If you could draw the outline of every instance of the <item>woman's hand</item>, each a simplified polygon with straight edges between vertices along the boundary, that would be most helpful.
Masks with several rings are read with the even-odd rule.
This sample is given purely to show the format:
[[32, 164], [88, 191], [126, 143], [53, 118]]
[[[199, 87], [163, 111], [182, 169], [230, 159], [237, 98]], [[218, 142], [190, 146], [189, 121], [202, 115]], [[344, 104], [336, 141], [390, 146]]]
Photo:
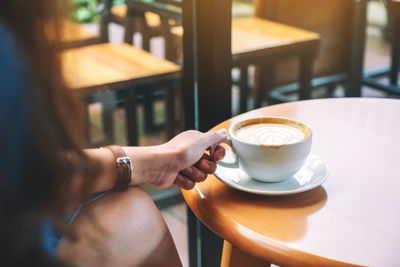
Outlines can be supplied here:
[[[224, 148], [218, 144], [227, 138], [227, 131], [223, 129], [218, 131], [203, 133], [196, 131], [187, 131], [178, 135], [168, 142], [159, 146], [145, 147], [124, 147], [125, 152], [132, 159], [133, 165], [133, 175], [131, 185], [152, 184], [161, 187], [167, 187], [175, 185], [188, 190], [194, 187], [195, 183], [203, 181], [207, 178], [207, 175], [213, 173], [216, 168], [216, 162], [223, 158], [225, 154]], [[212, 156], [204, 152], [212, 146], [216, 147]]]

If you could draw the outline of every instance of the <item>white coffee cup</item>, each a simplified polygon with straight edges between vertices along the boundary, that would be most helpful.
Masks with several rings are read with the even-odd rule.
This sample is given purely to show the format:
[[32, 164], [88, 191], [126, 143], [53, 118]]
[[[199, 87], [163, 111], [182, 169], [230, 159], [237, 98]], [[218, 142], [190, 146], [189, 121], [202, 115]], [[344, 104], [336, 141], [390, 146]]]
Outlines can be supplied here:
[[[312, 138], [312, 131], [308, 126], [301, 122], [292, 119], [280, 117], [258, 117], [240, 121], [231, 126], [229, 130], [229, 136], [225, 142], [231, 147], [234, 155], [234, 162], [228, 162], [224, 159], [217, 163], [225, 167], [240, 167], [246, 174], [255, 179], [264, 182], [280, 182], [289, 178], [297, 172], [302, 167], [308, 156], [311, 148]], [[265, 137], [270, 138], [269, 142], [264, 142], [256, 143], [251, 136], [247, 136], [242, 134], [252, 134], [250, 128], [259, 128], [265, 131], [264, 127], [276, 127], [273, 129], [283, 129], [283, 133], [287, 135], [278, 140], [270, 137], [271, 134], [263, 136], [261, 139]], [[286, 133], [286, 128], [294, 133]], [[257, 139], [261, 135], [256, 130]], [[301, 131], [304, 135], [303, 137], [299, 136]], [[237, 137], [239, 133], [242, 137]], [[288, 139], [289, 134], [292, 137]]]

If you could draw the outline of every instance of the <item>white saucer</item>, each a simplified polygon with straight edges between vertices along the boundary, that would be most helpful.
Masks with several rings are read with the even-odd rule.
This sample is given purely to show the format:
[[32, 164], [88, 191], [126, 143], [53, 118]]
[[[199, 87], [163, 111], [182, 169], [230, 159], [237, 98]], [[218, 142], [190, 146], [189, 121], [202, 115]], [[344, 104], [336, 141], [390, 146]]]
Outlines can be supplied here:
[[[251, 178], [239, 168], [231, 168], [218, 165], [214, 174], [219, 180], [232, 187], [246, 192], [264, 195], [284, 195], [293, 194], [310, 190], [322, 184], [328, 176], [328, 169], [326, 163], [322, 161], [319, 157], [311, 153], [307, 159], [303, 167], [295, 174], [287, 180], [277, 183], [271, 183], [261, 182]], [[230, 156], [228, 152], [227, 154], [228, 158]]]

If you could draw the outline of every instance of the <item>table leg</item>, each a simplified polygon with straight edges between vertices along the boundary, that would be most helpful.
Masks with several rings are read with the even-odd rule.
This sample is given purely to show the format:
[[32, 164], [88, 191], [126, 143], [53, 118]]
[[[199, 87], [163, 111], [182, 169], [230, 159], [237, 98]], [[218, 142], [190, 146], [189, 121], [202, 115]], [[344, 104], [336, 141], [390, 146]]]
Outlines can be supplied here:
[[108, 27], [111, 21], [111, 7], [112, 5], [111, 0], [106, 0], [108, 1], [104, 1], [105, 6], [104, 9], [103, 13], [101, 14], [100, 27], [99, 32], [100, 30], [101, 41], [105, 43], [107, 43], [109, 40], [109, 32]]
[[189, 267], [216, 267], [220, 266], [221, 260], [222, 251], [223, 243], [223, 239], [215, 234], [200, 222], [190, 209], [191, 208], [187, 207], [188, 223], [189, 247]]
[[127, 133], [128, 145], [133, 146], [137, 146], [139, 142], [138, 139], [138, 129], [137, 116], [136, 107], [137, 109], [136, 100], [136, 93], [134, 89], [130, 88], [127, 93], [127, 97], [125, 97], [126, 101], [125, 106], [126, 104], [126, 115]]
[[145, 92], [144, 95], [144, 112], [145, 132], [148, 133], [152, 133], [154, 130], [154, 115], [153, 104], [154, 104], [152, 92], [151, 93], [152, 90], [149, 91], [151, 92]]
[[272, 265], [268, 262], [264, 260], [257, 257], [251, 255], [242, 250], [229, 242], [225, 240], [224, 243], [221, 263], [221, 267], [240, 267], [244, 266], [261, 267], [271, 266]]
[[170, 31], [170, 26], [167, 18], [161, 18], [161, 29], [162, 35], [164, 38], [164, 44], [165, 58], [169, 61], [176, 62], [178, 61], [178, 57], [177, 48], [175, 45], [176, 40], [175, 39], [173, 35]]
[[393, 30], [392, 51], [391, 67], [390, 76], [390, 84], [396, 86], [398, 85], [398, 78], [400, 67], [400, 19], [395, 18], [393, 22]]
[[189, 266], [192, 267], [201, 267], [201, 265], [199, 262], [200, 253], [199, 252], [200, 249], [198, 235], [198, 229], [199, 223], [196, 217], [190, 209], [191, 208], [187, 207], [188, 229], [188, 244], [189, 262]]
[[[274, 88], [276, 84], [276, 74], [275, 70], [276, 66], [275, 61], [271, 61], [267, 63], [269, 64], [264, 64], [262, 68], [262, 74], [261, 81], [265, 81], [262, 84], [261, 91], [259, 91], [259, 95], [256, 97], [260, 99], [259, 103], [260, 102], [266, 98]], [[270, 103], [267, 104], [270, 105]], [[261, 106], [262, 105], [258, 106], [261, 107]]]
[[349, 87], [346, 96], [351, 97], [361, 97], [361, 90], [363, 75], [364, 53], [365, 49], [365, 45], [366, 33], [365, 34], [366, 20], [367, 4], [368, 0], [354, 0], [353, 5], [353, 27], [352, 31], [351, 54], [350, 70], [349, 81]]
[[92, 102], [93, 101], [92, 96], [87, 96], [83, 98], [84, 111], [85, 127], [85, 131], [84, 133], [86, 138], [87, 144], [90, 144], [91, 140], [91, 133], [90, 129], [91, 125], [89, 109], [89, 106]]
[[133, 44], [134, 43], [133, 38], [135, 30], [135, 24], [136, 18], [128, 15], [125, 19], [124, 30], [124, 42], [129, 44]]
[[300, 83], [299, 94], [299, 99], [301, 100], [310, 99], [311, 97], [311, 91], [312, 85], [311, 87], [312, 73], [313, 57], [310, 55], [304, 55], [300, 57], [300, 69], [299, 74], [300, 72], [299, 79]]
[[166, 112], [165, 123], [167, 139], [168, 140], [172, 139], [174, 137], [175, 131], [176, 122], [175, 115], [175, 94], [177, 86], [175, 81], [172, 81], [171, 84], [167, 84], [169, 88], [167, 88], [165, 106], [166, 107], [165, 112]]
[[247, 107], [248, 89], [249, 91], [248, 84], [248, 66], [246, 65], [240, 67], [240, 85], [239, 83], [240, 91], [240, 113], [243, 113], [247, 111]]
[[262, 102], [266, 97], [273, 89], [275, 85], [275, 61], [267, 60], [268, 62], [260, 66], [256, 66], [254, 76], [254, 108], [259, 108], [262, 106]]
[[102, 105], [102, 115], [103, 133], [106, 139], [107, 144], [108, 143], [113, 143], [114, 141], [113, 112], [115, 107], [114, 106], [115, 98], [113, 92], [106, 92], [98, 94], [98, 98]]

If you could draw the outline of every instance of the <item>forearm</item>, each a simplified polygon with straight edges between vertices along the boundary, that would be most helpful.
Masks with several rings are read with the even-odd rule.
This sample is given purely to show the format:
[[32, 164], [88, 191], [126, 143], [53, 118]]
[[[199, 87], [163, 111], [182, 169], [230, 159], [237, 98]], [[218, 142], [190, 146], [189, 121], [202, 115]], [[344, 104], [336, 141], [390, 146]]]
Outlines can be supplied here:
[[[152, 184], [161, 187], [168, 187], [174, 185], [187, 189], [193, 188], [195, 182], [201, 182], [211, 173], [215, 171], [216, 165], [215, 161], [221, 160], [225, 152], [222, 146], [210, 157], [208, 154], [204, 154], [205, 150], [223, 141], [227, 135], [227, 131], [224, 129], [217, 132], [202, 133], [197, 131], [187, 131], [178, 135], [166, 143], [158, 146], [140, 147], [124, 147], [122, 148], [131, 160], [133, 169], [130, 185]], [[98, 160], [103, 167], [102, 171], [90, 191], [92, 193], [105, 191], [112, 189], [115, 185], [117, 178], [117, 164], [114, 154], [108, 149], [89, 149], [85, 151], [89, 156]]]
[[[172, 168], [174, 168], [171, 163], [171, 159], [174, 153], [173, 151], [169, 151], [160, 146], [150, 146], [148, 147], [122, 147], [128, 157], [130, 157], [132, 162], [132, 180], [130, 185], [139, 185], [149, 183], [153, 183], [158, 179], [162, 180], [164, 175]], [[111, 150], [102, 148], [104, 149], [87, 149], [85, 151], [89, 156], [98, 160], [102, 166], [102, 170], [92, 186], [90, 193], [94, 193], [106, 191], [112, 189], [115, 185], [117, 177], [117, 166], [115, 157]]]
[[107, 149], [86, 149], [85, 152], [88, 156], [95, 159], [99, 161], [101, 165], [101, 171], [94, 181], [90, 189], [90, 193], [95, 193], [102, 192], [106, 191], [110, 189], [115, 185], [117, 173], [117, 167], [113, 153]]

